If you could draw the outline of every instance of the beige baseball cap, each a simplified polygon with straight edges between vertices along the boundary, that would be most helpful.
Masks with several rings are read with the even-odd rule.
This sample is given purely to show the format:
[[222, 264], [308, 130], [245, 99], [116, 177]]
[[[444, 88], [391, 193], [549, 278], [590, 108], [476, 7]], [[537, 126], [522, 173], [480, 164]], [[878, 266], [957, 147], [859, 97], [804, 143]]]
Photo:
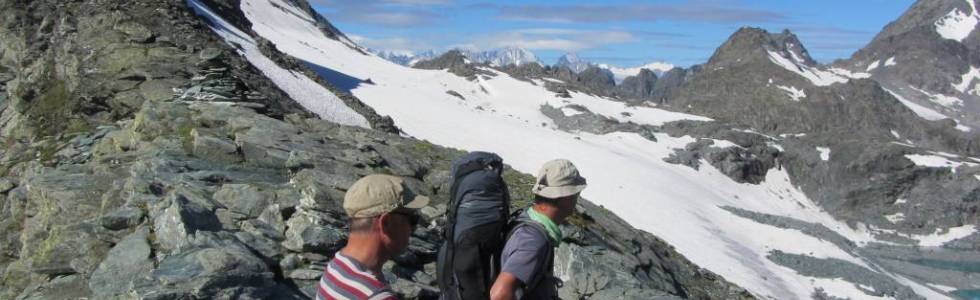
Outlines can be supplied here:
[[427, 197], [418, 195], [407, 188], [403, 180], [395, 176], [379, 174], [373, 174], [364, 177], [355, 182], [345, 194], [343, 206], [348, 215], [352, 218], [360, 218], [375, 217], [401, 208], [414, 209], [419, 209], [426, 206], [431, 200]]
[[555, 159], [544, 164], [538, 174], [536, 182], [532, 188], [532, 192], [537, 195], [552, 199], [570, 196], [580, 192], [586, 188], [586, 179], [580, 175], [578, 170], [569, 160], [563, 159]]

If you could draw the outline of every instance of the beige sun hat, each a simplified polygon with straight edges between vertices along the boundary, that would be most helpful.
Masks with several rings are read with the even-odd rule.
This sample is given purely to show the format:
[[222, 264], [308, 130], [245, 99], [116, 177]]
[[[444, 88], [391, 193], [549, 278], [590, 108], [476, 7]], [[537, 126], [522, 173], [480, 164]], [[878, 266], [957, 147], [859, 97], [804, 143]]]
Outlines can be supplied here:
[[569, 160], [563, 159], [555, 159], [544, 164], [538, 174], [536, 182], [532, 188], [532, 192], [537, 195], [551, 199], [560, 198], [573, 195], [579, 193], [587, 187], [586, 179], [580, 175], [578, 170]]
[[401, 208], [418, 209], [425, 207], [430, 202], [429, 198], [415, 193], [409, 189], [401, 178], [395, 176], [379, 174], [374, 174], [363, 177], [353, 184], [345, 194], [343, 206], [348, 215], [352, 218], [360, 218], [375, 217]]

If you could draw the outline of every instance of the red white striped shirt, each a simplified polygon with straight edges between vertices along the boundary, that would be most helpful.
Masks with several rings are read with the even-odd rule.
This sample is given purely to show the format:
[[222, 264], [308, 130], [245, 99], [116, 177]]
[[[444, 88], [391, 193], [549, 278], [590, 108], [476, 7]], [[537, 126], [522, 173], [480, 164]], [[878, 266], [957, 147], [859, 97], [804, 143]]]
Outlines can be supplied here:
[[397, 296], [378, 278], [381, 277], [368, 270], [355, 260], [343, 255], [338, 251], [331, 262], [326, 267], [318, 285], [317, 300], [397, 300]]

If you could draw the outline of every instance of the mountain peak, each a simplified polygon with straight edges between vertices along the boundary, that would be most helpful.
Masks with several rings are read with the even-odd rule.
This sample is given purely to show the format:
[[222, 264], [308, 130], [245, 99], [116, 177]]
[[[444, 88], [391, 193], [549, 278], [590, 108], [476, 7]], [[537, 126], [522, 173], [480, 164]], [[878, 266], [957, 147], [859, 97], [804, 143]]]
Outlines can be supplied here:
[[417, 53], [409, 50], [383, 50], [368, 48], [368, 51], [382, 58], [400, 65], [407, 66], [411, 66], [418, 62], [431, 59], [436, 57], [436, 54], [431, 50], [422, 51]]
[[557, 60], [555, 66], [560, 67], [566, 67], [576, 73], [579, 73], [589, 68], [592, 64], [591, 62], [580, 59], [576, 53], [566, 53]]
[[530, 63], [539, 63], [537, 56], [532, 52], [526, 49], [514, 46], [506, 46], [501, 48], [479, 52], [475, 51], [463, 51], [462, 53], [468, 58], [476, 62], [489, 64], [493, 66], [505, 66], [513, 64], [518, 66]]
[[818, 63], [812, 58], [797, 36], [787, 29], [779, 33], [771, 33], [761, 28], [747, 27], [742, 27], [730, 36], [728, 40], [720, 47], [716, 51], [709, 61], [709, 65], [719, 66], [743, 62], [743, 61], [761, 58], [767, 58], [771, 53], [775, 53], [785, 58], [806, 66], [813, 66]]
[[419, 62], [414, 65], [415, 68], [424, 69], [444, 69], [464, 66], [470, 62], [466, 57], [461, 50], [453, 49], [433, 59]]

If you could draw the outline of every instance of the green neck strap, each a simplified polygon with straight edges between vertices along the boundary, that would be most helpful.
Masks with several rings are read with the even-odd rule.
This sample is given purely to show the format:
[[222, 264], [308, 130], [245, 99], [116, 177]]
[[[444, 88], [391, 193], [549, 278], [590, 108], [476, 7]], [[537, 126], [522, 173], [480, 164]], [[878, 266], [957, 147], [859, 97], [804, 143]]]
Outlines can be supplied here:
[[530, 218], [534, 221], [543, 225], [548, 233], [549, 240], [553, 247], [557, 247], [560, 243], [562, 238], [562, 234], [560, 229], [558, 225], [554, 223], [551, 219], [544, 215], [536, 211], [532, 207], [528, 209], [528, 214]]

